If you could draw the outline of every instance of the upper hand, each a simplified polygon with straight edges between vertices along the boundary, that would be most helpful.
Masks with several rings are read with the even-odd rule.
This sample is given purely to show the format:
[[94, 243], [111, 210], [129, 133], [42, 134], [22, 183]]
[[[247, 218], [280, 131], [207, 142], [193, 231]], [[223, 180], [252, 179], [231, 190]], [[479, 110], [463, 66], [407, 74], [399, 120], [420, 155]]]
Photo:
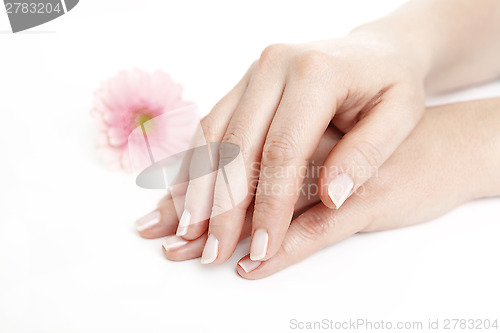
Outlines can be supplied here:
[[[177, 234], [189, 240], [201, 237], [209, 224], [209, 233], [217, 249], [204, 257], [204, 263], [222, 263], [230, 257], [236, 246], [241, 233], [247, 209], [256, 195], [252, 227], [251, 255], [253, 259], [264, 260], [271, 258], [279, 249], [287, 231], [304, 176], [303, 170], [331, 122], [345, 135], [326, 157], [318, 182], [320, 199], [328, 208], [339, 208], [345, 200], [372, 176], [408, 135], [420, 118], [424, 108], [423, 82], [408, 56], [392, 45], [356, 37], [294, 45], [272, 45], [266, 48], [239, 83], [219, 102], [201, 124], [203, 132], [198, 143], [219, 142], [235, 144], [240, 148], [246, 177], [241, 173], [241, 183], [233, 180], [231, 197], [241, 198], [234, 209], [227, 210], [227, 183], [222, 175], [191, 180], [187, 188], [184, 212]], [[222, 145], [218, 155], [218, 160], [222, 162], [233, 156]], [[191, 169], [201, 162], [193, 156]], [[212, 167], [217, 168], [217, 158]]]

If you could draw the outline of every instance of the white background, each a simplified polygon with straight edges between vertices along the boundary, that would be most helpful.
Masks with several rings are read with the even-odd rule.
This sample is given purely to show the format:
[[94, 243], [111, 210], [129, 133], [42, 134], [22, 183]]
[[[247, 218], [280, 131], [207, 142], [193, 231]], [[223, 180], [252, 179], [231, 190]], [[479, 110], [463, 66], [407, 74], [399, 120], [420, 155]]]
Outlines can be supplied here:
[[[163, 193], [137, 188], [133, 175], [110, 171], [98, 161], [93, 148], [94, 125], [89, 116], [93, 91], [101, 81], [122, 69], [137, 67], [149, 70], [162, 69], [185, 86], [185, 97], [196, 102], [204, 113], [233, 86], [266, 45], [276, 42], [297, 42], [341, 36], [357, 25], [389, 12], [404, 1], [154, 1], [84, 0], [65, 16], [24, 33], [11, 34], [6, 14], [0, 13], [0, 332], [288, 332], [291, 318], [305, 321], [362, 318], [373, 320], [424, 320], [431, 318], [500, 318], [499, 261], [500, 199], [483, 200], [468, 204], [430, 223], [405, 229], [353, 237], [271, 277], [258, 281], [246, 281], [235, 274], [235, 264], [248, 250], [248, 243], [243, 244], [228, 263], [218, 267], [203, 267], [198, 260], [176, 263], [166, 261], [161, 252], [161, 240], [143, 240], [133, 230], [133, 221], [153, 208]], [[495, 83], [433, 100], [430, 104], [500, 95], [500, 83]]]

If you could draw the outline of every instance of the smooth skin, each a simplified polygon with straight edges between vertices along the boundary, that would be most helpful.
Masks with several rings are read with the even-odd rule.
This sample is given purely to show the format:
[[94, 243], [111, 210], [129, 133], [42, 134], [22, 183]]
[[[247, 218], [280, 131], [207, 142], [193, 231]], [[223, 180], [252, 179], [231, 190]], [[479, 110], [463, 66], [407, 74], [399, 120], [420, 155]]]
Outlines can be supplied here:
[[[466, 202], [480, 198], [500, 195], [500, 125], [500, 98], [435, 107], [428, 109], [415, 129], [381, 168], [377, 176], [373, 177], [364, 184], [362, 192], [355, 193], [341, 210], [332, 210], [322, 204], [319, 199], [300, 196], [295, 208], [297, 216], [292, 221], [281, 246], [273, 258], [260, 262], [250, 261], [247, 255], [240, 260], [237, 270], [242, 277], [248, 279], [260, 279], [273, 274], [305, 258], [324, 247], [332, 245], [356, 233], [379, 231], [407, 226], [431, 220]], [[157, 208], [163, 218], [160, 225], [141, 232], [142, 237], [151, 238], [167, 236], [182, 239], [173, 235], [177, 226], [177, 220], [171, 199], [168, 195]], [[202, 253], [206, 234], [170, 251], [163, 250], [169, 260], [185, 260], [199, 257]], [[329, 148], [340, 139], [341, 133], [331, 126], [326, 132], [314, 157], [316, 162], [320, 162], [328, 156]], [[252, 209], [247, 210], [242, 236], [250, 235]], [[308, 183], [314, 184], [315, 178], [308, 178]]]
[[[318, 181], [320, 199], [327, 209], [339, 208], [343, 203], [350, 206], [357, 199], [347, 198], [372, 177], [393, 154], [416, 126], [423, 114], [425, 93], [447, 90], [488, 80], [500, 76], [500, 0], [413, 0], [388, 16], [360, 27], [344, 38], [293, 45], [278, 44], [267, 47], [236, 86], [227, 94], [201, 122], [202, 142], [226, 142], [240, 146], [247, 176], [237, 188], [236, 196], [244, 198], [234, 209], [220, 211], [209, 218], [212, 210], [226, 206], [224, 179], [219, 176], [192, 180], [187, 188], [184, 217], [177, 233], [187, 240], [198, 239], [207, 232], [217, 240], [217, 254], [214, 261], [205, 259], [204, 263], [219, 264], [225, 262], [233, 253], [242, 233], [248, 209], [253, 207], [252, 236], [259, 230], [260, 240], [251, 239], [254, 259], [268, 260], [278, 253], [286, 236], [304, 178], [300, 172], [291, 172], [289, 176], [275, 176], [285, 170], [302, 170], [317, 148], [325, 131], [332, 124], [344, 135], [325, 157], [323, 169]], [[226, 149], [221, 149], [212, 166], [217, 171], [217, 159], [223, 161], [229, 157]], [[274, 187], [290, 189], [277, 196], [267, 189]], [[197, 167], [194, 159], [191, 166]]]

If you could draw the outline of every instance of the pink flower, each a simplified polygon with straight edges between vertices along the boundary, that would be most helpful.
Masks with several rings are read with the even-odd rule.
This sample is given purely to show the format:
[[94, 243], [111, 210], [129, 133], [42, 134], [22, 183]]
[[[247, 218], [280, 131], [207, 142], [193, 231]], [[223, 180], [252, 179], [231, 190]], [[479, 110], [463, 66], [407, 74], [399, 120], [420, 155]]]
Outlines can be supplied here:
[[139, 69], [135, 69], [131, 71], [123, 71], [114, 77], [102, 83], [100, 88], [95, 92], [94, 106], [92, 113], [97, 122], [99, 133], [97, 137], [97, 149], [102, 158], [114, 168], [120, 168], [128, 171], [132, 169], [143, 168], [151, 164], [148, 152], [145, 148], [143, 131], [140, 136], [130, 134], [137, 133], [137, 129], [144, 131], [154, 152], [156, 160], [176, 153], [188, 148], [190, 139], [198, 122], [198, 118], [193, 104], [182, 99], [182, 86], [174, 82], [166, 73], [159, 71], [150, 74]]

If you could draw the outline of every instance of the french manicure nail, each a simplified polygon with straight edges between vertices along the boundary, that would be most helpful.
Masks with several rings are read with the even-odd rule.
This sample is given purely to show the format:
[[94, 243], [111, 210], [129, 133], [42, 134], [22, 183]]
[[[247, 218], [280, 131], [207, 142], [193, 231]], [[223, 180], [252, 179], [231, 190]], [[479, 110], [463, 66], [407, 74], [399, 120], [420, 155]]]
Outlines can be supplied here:
[[159, 211], [156, 210], [146, 215], [135, 222], [135, 226], [138, 231], [142, 231], [151, 227], [158, 224], [160, 221], [161, 216]]
[[170, 235], [172, 236], [168, 236], [163, 240], [162, 245], [165, 250], [168, 251], [179, 248], [187, 244], [189, 242], [175, 235]]
[[203, 251], [201, 259], [201, 263], [204, 264], [209, 264], [211, 263], [217, 258], [218, 254], [218, 242], [217, 238], [213, 235], [211, 233], [208, 238]]
[[248, 273], [256, 269], [261, 263], [261, 261], [254, 261], [249, 258], [246, 258], [242, 260], [237, 264], [247, 273]]
[[349, 175], [345, 174], [340, 174], [334, 178], [331, 182], [328, 187], [328, 194], [334, 204], [336, 209], [339, 209], [343, 204], [349, 197], [354, 187], [354, 183], [352, 179]]
[[260, 229], [254, 232], [251, 244], [250, 259], [254, 261], [258, 260], [262, 260], [265, 256], [267, 252], [268, 242], [268, 234], [265, 230], [261, 229]]
[[177, 236], [183, 236], [187, 233], [188, 227], [191, 219], [191, 215], [188, 210], [184, 210], [179, 223], [176, 233]]

